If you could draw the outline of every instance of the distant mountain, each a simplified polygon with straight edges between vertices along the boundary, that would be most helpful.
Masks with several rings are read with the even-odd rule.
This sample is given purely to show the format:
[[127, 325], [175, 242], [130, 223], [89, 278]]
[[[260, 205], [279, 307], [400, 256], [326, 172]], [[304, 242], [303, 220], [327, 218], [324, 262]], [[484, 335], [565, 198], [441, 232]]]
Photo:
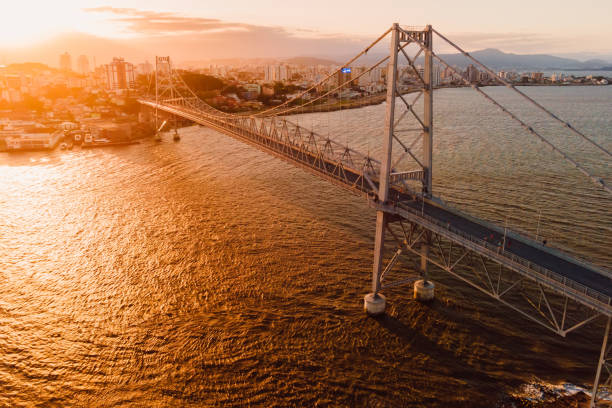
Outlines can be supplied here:
[[597, 66], [602, 67], [609, 64], [611, 62], [600, 59], [590, 59], [585, 61], [582, 63], [589, 66], [596, 67]]
[[296, 57], [285, 59], [282, 61], [289, 64], [302, 65], [341, 65], [337, 61], [333, 61], [329, 59], [319, 58], [315, 57], [302, 56]]
[[9, 71], [30, 72], [43, 71], [50, 70], [54, 70], [54, 68], [50, 68], [48, 65], [37, 62], [26, 62], [24, 63], [16, 63], [10, 64], [6, 67]]
[[[469, 54], [492, 69], [501, 70], [505, 69], [530, 70], [578, 69], [582, 70], [599, 69], [607, 65], [611, 63], [602, 60], [594, 59], [583, 62], [573, 59], [559, 57], [543, 54], [521, 54], [505, 53], [496, 49], [486, 49], [472, 52]], [[472, 62], [461, 54], [441, 54], [440, 57], [450, 64], [464, 68]]]

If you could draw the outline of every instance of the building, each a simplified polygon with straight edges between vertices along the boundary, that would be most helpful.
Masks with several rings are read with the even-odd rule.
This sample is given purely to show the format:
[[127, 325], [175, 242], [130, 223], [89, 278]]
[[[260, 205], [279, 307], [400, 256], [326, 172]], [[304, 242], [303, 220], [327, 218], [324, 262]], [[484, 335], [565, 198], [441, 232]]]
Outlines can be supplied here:
[[351, 80], [352, 68], [350, 67], [343, 67], [337, 74], [337, 85], [340, 86], [347, 82]]
[[5, 127], [2, 132], [5, 136], [5, 141], [6, 149], [10, 151], [23, 150], [49, 150], [55, 148], [59, 142], [63, 133], [40, 125], [28, 125], [15, 128], [11, 126]]
[[478, 81], [481, 82], [488, 82], [492, 79], [488, 73], [486, 72], [479, 72]]
[[153, 68], [152, 64], [147, 61], [143, 62], [145, 63], [138, 64], [137, 71], [138, 74], [143, 75], [149, 75], [153, 73]]
[[532, 72], [531, 75], [531, 79], [536, 82], [542, 82], [544, 78], [544, 74], [541, 72]]
[[88, 57], [84, 55], [80, 55], [78, 58], [77, 63], [77, 70], [79, 74], [84, 75], [88, 74], [90, 71], [89, 61]]
[[474, 83], [478, 82], [480, 76], [478, 70], [474, 65], [470, 64], [467, 68], [465, 73], [465, 77], [470, 83]]
[[251, 83], [247, 84], [243, 84], [242, 87], [248, 92], [255, 92], [258, 96], [261, 92], [261, 86], [258, 84], [254, 83]]
[[442, 71], [439, 65], [437, 65], [433, 67], [432, 78], [432, 86], [439, 86], [441, 82]]
[[66, 71], [72, 71], [72, 62], [70, 54], [68, 52], [64, 52], [66, 53], [60, 55], [59, 60], [59, 65], [61, 70]]
[[114, 90], [120, 90], [133, 89], [135, 86], [135, 77], [133, 64], [124, 61], [123, 58], [119, 58], [115, 57], [111, 63], [104, 66], [106, 85], [107, 89]]
[[289, 67], [285, 65], [269, 65], [264, 68], [264, 82], [286, 81], [290, 79], [291, 75], [291, 71]]

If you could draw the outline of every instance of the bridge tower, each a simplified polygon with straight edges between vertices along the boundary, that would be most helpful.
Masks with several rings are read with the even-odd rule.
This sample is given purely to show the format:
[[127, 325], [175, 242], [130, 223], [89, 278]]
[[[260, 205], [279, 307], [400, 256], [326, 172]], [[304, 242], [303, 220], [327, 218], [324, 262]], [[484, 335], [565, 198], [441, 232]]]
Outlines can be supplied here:
[[156, 56], [155, 69], [155, 100], [156, 104], [155, 113], [155, 126], [156, 134], [155, 136], [156, 140], [161, 140], [159, 133], [161, 129], [166, 123], [165, 120], [160, 126], [159, 119], [159, 114], [157, 106], [166, 99], [172, 99], [174, 96], [174, 86], [172, 78], [172, 68], [171, 61], [169, 56]]
[[[383, 263], [385, 232], [391, 215], [385, 210], [389, 197], [389, 188], [391, 177], [401, 177], [416, 174], [422, 185], [421, 200], [432, 197], [433, 121], [433, 33], [430, 24], [421, 30], [404, 30], [395, 22], [391, 30], [391, 41], [387, 77], [386, 113], [383, 140], [383, 153], [381, 162], [377, 200], [379, 204], [377, 211], [373, 270], [372, 279], [372, 293], [367, 294], [364, 299], [364, 308], [368, 314], [375, 315], [384, 313], [386, 300], [380, 292], [381, 288], [381, 275], [383, 271]], [[396, 101], [398, 97], [405, 103], [408, 110], [413, 114], [420, 125], [422, 133], [422, 158], [416, 158], [399, 138], [395, 130], [403, 115], [396, 122], [395, 113]], [[398, 86], [398, 61], [400, 54], [404, 56], [419, 78], [423, 95], [423, 120], [418, 116], [402, 96]], [[415, 283], [415, 297], [427, 300], [433, 297], [433, 284], [428, 281], [428, 266], [427, 260], [431, 238], [429, 232], [422, 238], [421, 249], [421, 273], [425, 280]], [[395, 173], [392, 158], [394, 139], [415, 159], [422, 169], [415, 172]], [[403, 49], [411, 43], [418, 43], [424, 52], [424, 69], [422, 77], [414, 65], [418, 54], [411, 59]]]

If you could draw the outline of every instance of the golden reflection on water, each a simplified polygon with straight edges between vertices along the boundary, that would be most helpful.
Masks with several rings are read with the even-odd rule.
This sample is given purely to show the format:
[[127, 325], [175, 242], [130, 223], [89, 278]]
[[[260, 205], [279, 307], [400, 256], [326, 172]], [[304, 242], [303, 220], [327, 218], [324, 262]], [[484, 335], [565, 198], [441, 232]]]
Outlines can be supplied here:
[[[181, 130], [181, 143], [150, 143], [106, 150], [0, 155], [0, 406], [209, 406], [375, 405], [380, 406], [492, 406], [501, 394], [536, 375], [544, 381], [589, 382], [599, 346], [582, 331], [567, 339], [554, 338], [526, 320], [509, 314], [507, 309], [443, 275], [435, 276], [440, 289], [432, 306], [412, 303], [409, 288], [388, 290], [389, 314], [380, 321], [364, 317], [360, 300], [369, 287], [374, 215], [362, 200], [293, 167], [207, 129], [194, 127]], [[610, 206], [598, 193], [544, 156], [536, 164], [531, 159], [542, 152], [528, 143], [508, 151], [514, 133], [495, 121], [501, 133], [489, 149], [481, 147], [482, 136], [471, 128], [451, 127], [450, 115], [458, 109], [451, 94], [440, 94], [449, 111], [437, 111], [437, 191], [478, 215], [494, 220], [505, 217], [510, 207], [513, 223], [528, 219], [539, 206], [544, 206], [543, 231], [559, 231], [559, 242], [602, 263], [609, 264]], [[382, 106], [360, 109], [358, 122], [344, 123], [347, 132], [362, 136], [355, 143], [367, 144], [376, 132]], [[586, 203], [588, 210], [569, 217], [578, 203]], [[477, 147], [479, 161], [467, 167]], [[471, 106], [461, 92], [460, 104]], [[479, 126], [492, 119], [478, 117]], [[542, 179], [552, 184], [542, 191]], [[586, 230], [589, 239], [576, 239]]]

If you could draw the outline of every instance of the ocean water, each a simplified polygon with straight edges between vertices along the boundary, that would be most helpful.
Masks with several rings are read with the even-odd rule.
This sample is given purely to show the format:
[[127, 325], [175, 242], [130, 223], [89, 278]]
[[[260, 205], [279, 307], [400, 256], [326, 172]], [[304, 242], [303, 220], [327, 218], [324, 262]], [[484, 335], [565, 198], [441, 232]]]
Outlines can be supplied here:
[[[361, 300], [370, 287], [375, 214], [362, 199], [286, 163], [207, 128], [194, 126], [181, 129], [181, 142], [173, 143], [169, 134], [163, 142], [102, 149], [0, 155], [0, 406], [22, 407], [39, 406], [369, 406], [488, 407], [537, 378], [551, 384], [589, 384], [593, 379], [601, 334], [597, 323], [561, 339], [441, 272], [432, 271], [437, 287], [436, 300], [428, 306], [412, 301], [410, 287], [388, 290], [388, 314], [379, 320], [365, 317]], [[447, 89], [435, 93], [434, 193], [472, 214], [523, 232], [547, 237], [550, 244], [608, 268], [612, 259], [612, 214], [609, 196], [468, 89]], [[611, 150], [612, 146], [612, 87], [527, 87], [526, 92]], [[379, 153], [385, 104], [353, 110], [297, 115], [290, 119], [366, 152]], [[485, 88], [595, 173], [612, 181], [610, 163], [591, 146], [564, 131], [499, 88]], [[401, 267], [409, 272], [414, 264], [404, 260]], [[406, 139], [418, 137], [406, 131]]]

